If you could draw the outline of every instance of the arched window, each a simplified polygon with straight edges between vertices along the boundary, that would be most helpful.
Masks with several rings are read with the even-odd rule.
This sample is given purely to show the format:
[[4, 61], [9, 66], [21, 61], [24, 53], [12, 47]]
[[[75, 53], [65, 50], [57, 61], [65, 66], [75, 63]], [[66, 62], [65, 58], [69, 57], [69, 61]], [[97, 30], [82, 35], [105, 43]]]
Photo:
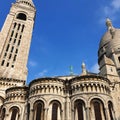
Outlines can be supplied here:
[[84, 114], [83, 109], [84, 111], [85, 106], [84, 102], [81, 100], [76, 100], [74, 104], [74, 108], [75, 112], [74, 115], [75, 113], [74, 117], [75, 115], [75, 120], [84, 120]]
[[95, 120], [106, 120], [105, 110], [103, 102], [99, 99], [93, 99], [91, 103], [91, 108], [92, 114], [91, 115], [93, 120], [95, 117]]
[[109, 113], [110, 117], [110, 120], [114, 120], [113, 115], [113, 106], [112, 102], [109, 101], [108, 104]]
[[4, 120], [6, 111], [5, 107], [2, 111], [2, 116], [1, 120]]
[[24, 20], [24, 22], [27, 18], [25, 14], [23, 13], [19, 13], [16, 18], [22, 20]]
[[11, 120], [18, 120], [19, 108], [17, 107], [12, 107], [11, 109], [12, 113], [11, 116]]
[[58, 104], [57, 103], [53, 103], [52, 110], [52, 120], [57, 120], [58, 116], [57, 117], [58, 111]]
[[34, 105], [35, 115], [34, 120], [44, 120], [44, 103], [41, 101], [37, 101]]
[[61, 110], [62, 112], [61, 107], [61, 103], [59, 101], [55, 100], [51, 101], [49, 108], [48, 115], [49, 117], [50, 115], [50, 120], [61, 120], [62, 118], [61, 119], [62, 114]]
[[30, 110], [30, 103], [28, 103], [27, 106], [27, 120], [29, 120]]
[[100, 103], [96, 101], [93, 103], [94, 107], [95, 119], [96, 120], [102, 120], [101, 114]]

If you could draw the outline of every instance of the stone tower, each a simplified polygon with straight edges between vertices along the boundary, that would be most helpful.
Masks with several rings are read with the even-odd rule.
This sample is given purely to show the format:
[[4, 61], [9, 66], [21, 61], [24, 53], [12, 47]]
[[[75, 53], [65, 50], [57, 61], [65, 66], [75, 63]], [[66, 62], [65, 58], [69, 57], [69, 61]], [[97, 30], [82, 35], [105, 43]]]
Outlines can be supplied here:
[[0, 33], [0, 76], [1, 78], [10, 79], [14, 79], [21, 80], [24, 82], [25, 82], [27, 75], [27, 63], [29, 51], [31, 40], [33, 27], [34, 25], [35, 14], [36, 12], [35, 7], [32, 1], [33, 0], [16, 0], [16, 2], [12, 4], [12, 6], [4, 24]]

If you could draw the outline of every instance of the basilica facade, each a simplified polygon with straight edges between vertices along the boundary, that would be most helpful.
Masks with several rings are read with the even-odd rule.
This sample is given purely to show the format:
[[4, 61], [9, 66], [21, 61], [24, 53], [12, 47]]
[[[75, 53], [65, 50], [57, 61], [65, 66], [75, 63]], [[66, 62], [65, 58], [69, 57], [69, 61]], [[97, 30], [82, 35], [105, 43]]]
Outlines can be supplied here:
[[36, 9], [34, 4], [32, 0], [16, 0], [12, 5], [9, 13], [6, 18], [5, 22], [0, 32], [0, 120], [120, 120], [120, 29], [113, 27], [111, 20], [109, 19], [106, 20], [107, 31], [102, 37], [99, 44], [98, 55], [98, 60], [99, 68], [100, 72], [98, 74], [89, 72], [87, 71], [84, 62], [82, 65], [82, 73], [79, 75], [73, 75], [54, 77], [47, 77], [36, 79], [30, 82], [29, 85], [26, 85], [27, 71], [27, 63], [32, 34], [35, 19]]

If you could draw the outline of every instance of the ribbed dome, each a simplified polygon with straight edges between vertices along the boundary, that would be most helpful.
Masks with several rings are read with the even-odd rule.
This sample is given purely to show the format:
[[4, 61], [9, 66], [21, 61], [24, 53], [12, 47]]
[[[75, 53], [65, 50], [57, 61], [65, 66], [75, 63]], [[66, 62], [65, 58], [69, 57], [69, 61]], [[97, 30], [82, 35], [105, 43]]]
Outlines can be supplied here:
[[99, 46], [100, 49], [102, 47], [109, 42], [111, 40], [111, 36], [110, 31], [107, 31], [103, 36], [101, 39]]
[[108, 56], [110, 55], [113, 50], [114, 52], [118, 51], [119, 48], [120, 50], [120, 29], [116, 28], [113, 27], [111, 22], [108, 18], [106, 21], [106, 23], [108, 30], [103, 36], [101, 39], [99, 46], [99, 52], [100, 50], [102, 54], [102, 51], [105, 51]]

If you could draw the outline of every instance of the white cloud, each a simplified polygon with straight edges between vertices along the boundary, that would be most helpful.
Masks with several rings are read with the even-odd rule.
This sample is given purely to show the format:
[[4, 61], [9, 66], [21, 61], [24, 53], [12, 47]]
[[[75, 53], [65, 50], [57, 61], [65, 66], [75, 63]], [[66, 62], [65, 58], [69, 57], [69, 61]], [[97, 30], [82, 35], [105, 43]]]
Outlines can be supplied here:
[[120, 16], [117, 14], [120, 10], [120, 0], [111, 0], [111, 2], [109, 2], [109, 4], [102, 7], [101, 9], [102, 11], [101, 10], [102, 15], [100, 21], [101, 22], [105, 21], [104, 22], [106, 21], [104, 20], [108, 17], [113, 20], [114, 20], [118, 17]]
[[33, 67], [37, 66], [37, 62], [32, 60], [31, 60], [28, 62], [29, 66]]
[[46, 70], [44, 70], [35, 75], [36, 78], [43, 77], [45, 77], [45, 74], [49, 71]]
[[99, 66], [96, 62], [91, 68], [90, 71], [94, 73], [99, 73]]
[[115, 10], [119, 10], [120, 8], [120, 0], [113, 0], [111, 4], [114, 9]]

